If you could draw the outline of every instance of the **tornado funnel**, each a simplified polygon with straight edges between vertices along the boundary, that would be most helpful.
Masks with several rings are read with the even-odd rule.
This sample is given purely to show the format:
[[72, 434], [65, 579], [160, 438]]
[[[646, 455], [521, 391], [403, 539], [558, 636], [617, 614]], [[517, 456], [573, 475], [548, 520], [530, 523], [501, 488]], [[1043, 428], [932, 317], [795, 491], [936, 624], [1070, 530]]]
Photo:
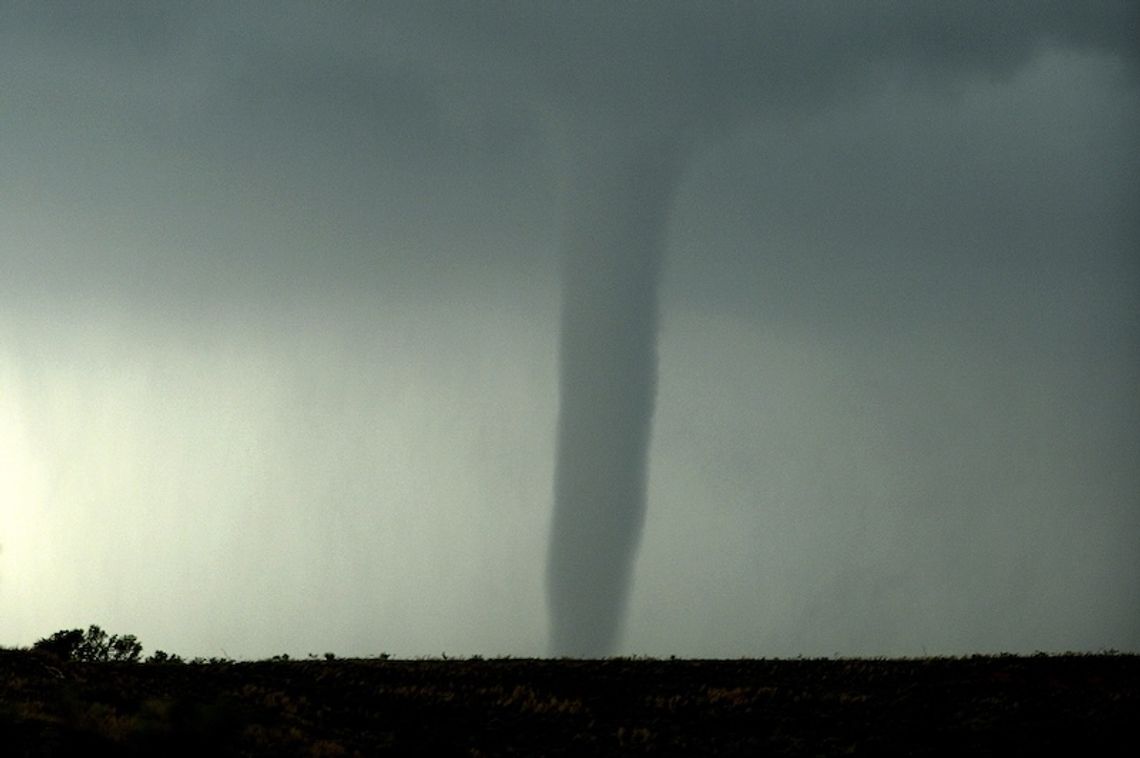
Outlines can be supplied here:
[[647, 463], [657, 381], [658, 294], [665, 230], [676, 173], [677, 151], [651, 139], [638, 144], [621, 141], [579, 150], [569, 187], [563, 248], [563, 293], [560, 347], [560, 395], [554, 489], [554, 509], [547, 577], [550, 618], [550, 651], [555, 656], [602, 657], [613, 653], [620, 639], [634, 562], [646, 511]]

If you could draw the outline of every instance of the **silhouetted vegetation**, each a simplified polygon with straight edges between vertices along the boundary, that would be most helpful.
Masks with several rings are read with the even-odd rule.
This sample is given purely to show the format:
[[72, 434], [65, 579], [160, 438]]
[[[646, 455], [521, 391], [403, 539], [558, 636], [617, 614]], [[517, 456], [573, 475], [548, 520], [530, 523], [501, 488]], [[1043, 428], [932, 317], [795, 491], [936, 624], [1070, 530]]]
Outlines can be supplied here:
[[142, 645], [134, 635], [109, 635], [97, 625], [90, 625], [86, 631], [79, 629], [61, 630], [46, 638], [39, 640], [33, 645], [33, 649], [50, 654], [63, 661], [104, 662], [112, 661], [121, 662], [138, 662], [142, 651]]
[[[1134, 655], [982, 656], [961, 659], [724, 661], [635, 659], [553, 660], [455, 658], [423, 660], [287, 658], [250, 662], [198, 659], [182, 665], [112, 664], [110, 639], [93, 632], [90, 639], [107, 643], [106, 658], [81, 659], [74, 629], [43, 640], [74, 652], [70, 657], [46, 658], [41, 651], [0, 650], [0, 745], [5, 755], [422, 755], [638, 755], [1030, 754], [1039, 753], [1106, 754], [1134, 733], [1135, 714], [1140, 710], [1140, 658]], [[174, 656], [156, 654], [146, 661], [169, 664]]]
[[161, 650], [156, 650], [152, 655], [147, 658], [145, 662], [154, 664], [175, 663], [182, 663], [184, 662], [182, 658], [176, 654], [169, 654]]

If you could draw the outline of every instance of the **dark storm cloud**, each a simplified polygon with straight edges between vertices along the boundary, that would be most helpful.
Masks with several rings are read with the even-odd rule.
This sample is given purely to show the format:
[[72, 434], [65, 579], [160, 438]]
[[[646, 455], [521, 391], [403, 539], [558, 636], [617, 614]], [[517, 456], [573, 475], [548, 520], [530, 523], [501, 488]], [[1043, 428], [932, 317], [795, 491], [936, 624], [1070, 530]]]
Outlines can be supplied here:
[[[201, 108], [237, 106], [230, 98], [288, 98], [291, 109], [352, 121], [363, 112], [375, 118], [382, 134], [387, 123], [431, 122], [432, 99], [473, 100], [489, 112], [534, 107], [538, 101], [567, 103], [566, 111], [664, 114], [672, 107], [690, 118], [716, 122], [729, 113], [769, 114], [786, 105], [815, 107], [847, 88], [862, 93], [861, 79], [877, 67], [899, 67], [930, 81], [1009, 75], [1029, 57], [1052, 45], [1123, 55], [1135, 64], [1139, 12], [1131, 3], [1082, 3], [743, 3], [735, 4], [653, 3], [445, 3], [108, 3], [10, 3], [5, 9], [9, 60], [34, 53], [33, 68], [13, 64], [11, 71], [42, 76], [44, 68], [83, 69], [110, 87], [130, 92], [141, 79], [170, 98]], [[303, 136], [307, 119], [280, 124]], [[160, 93], [142, 92], [137, 108]]]
[[[316, 273], [305, 265], [306, 247], [248, 232], [262, 221], [283, 226], [291, 218], [340, 229], [347, 237], [322, 253], [344, 262], [344, 277], [356, 281], [377, 267], [361, 260], [392, 237], [405, 250], [412, 226], [446, 228], [467, 213], [452, 233], [464, 235], [479, 214], [465, 211], [490, 189], [501, 202], [482, 210], [503, 213], [518, 229], [552, 200], [559, 136], [578, 119], [606, 119], [612, 133], [649, 118], [663, 132], [686, 130], [710, 143], [755, 120], [808, 114], [864, 95], [877, 79], [898, 71], [922, 85], [954, 88], [954, 81], [1009, 75], [1034, 53], [1056, 45], [1135, 56], [1136, 9], [1132, 4], [1000, 3], [743, 3], [716, 7], [689, 3], [626, 4], [286, 3], [8, 3], [4, 9], [3, 156], [12, 208], [41, 197], [50, 206], [56, 233], [81, 248], [85, 234], [107, 243], [69, 257], [69, 267], [116, 270], [123, 259], [154, 275], [156, 287], [177, 288], [181, 279], [160, 273], [170, 262], [207, 290], [212, 279], [228, 279], [233, 261], [292, 264], [298, 284]], [[209, 227], [223, 226], [240, 236], [244, 219], [253, 219], [242, 245], [224, 245]], [[465, 256], [444, 233], [422, 255]], [[167, 247], [186, 248], [193, 238], [197, 264], [168, 260]], [[524, 241], [538, 248], [551, 239], [529, 229]], [[435, 201], [450, 211], [424, 218], [423, 208]], [[24, 227], [36, 208], [14, 214]], [[104, 287], [126, 278], [94, 276]], [[389, 251], [387, 257], [407, 263], [411, 255]]]
[[[1051, 311], [1061, 307], [1054, 277], [1088, 277], [1108, 265], [1107, 277], [1134, 277], [1136, 222], [1126, 208], [1135, 202], [1136, 91], [1118, 85], [1114, 61], [1064, 54], [1022, 74], [1016, 100], [1001, 85], [981, 85], [953, 99], [909, 96], [896, 85], [793, 129], [781, 124], [754, 125], [707, 153], [690, 176], [689, 193], [680, 203], [675, 235], [674, 294], [761, 313], [768, 319], [809, 319], [836, 327], [860, 327], [929, 318], [947, 307], [957, 313], [990, 303], [1004, 285], [1029, 296], [1034, 288]], [[752, 230], [751, 238], [724, 236], [737, 222]], [[822, 309], [829, 303], [848, 314], [841, 320]], [[811, 301], [796, 297], [808, 285], [819, 295]], [[721, 244], [700, 243], [709, 234], [721, 238]]]
[[[18, 7], [6, 27], [3, 155], [12, 228], [33, 237], [46, 226], [59, 242], [48, 261], [28, 250], [7, 282], [14, 294], [47, 278], [81, 296], [144, 298], [157, 289], [159, 302], [182, 295], [242, 300], [265, 284], [263, 264], [270, 266], [270, 289], [303, 290], [394, 278], [435, 261], [464, 259], [453, 239], [501, 222], [549, 193], [540, 187], [521, 198], [507, 196], [540, 170], [518, 165], [535, 155], [533, 128], [484, 108], [474, 120], [423, 63], [387, 54], [373, 13], [359, 29], [345, 7], [318, 14], [306, 3], [271, 9], [265, 5], [172, 7], [169, 14], [144, 6], [135, 13], [112, 4], [87, 9], [76, 19], [67, 6]], [[510, 263], [518, 245], [499, 245]]]

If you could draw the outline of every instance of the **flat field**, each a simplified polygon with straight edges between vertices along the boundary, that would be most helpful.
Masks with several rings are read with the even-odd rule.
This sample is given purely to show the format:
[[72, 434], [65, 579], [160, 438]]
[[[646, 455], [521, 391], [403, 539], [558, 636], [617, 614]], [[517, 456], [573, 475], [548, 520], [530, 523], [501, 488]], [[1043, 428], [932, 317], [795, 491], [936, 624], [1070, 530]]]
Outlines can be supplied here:
[[516, 659], [328, 660], [186, 663], [66, 663], [37, 652], [3, 649], [0, 653], [0, 752], [10, 757], [94, 754], [250, 756], [491, 755], [1027, 755], [1058, 751], [1089, 755], [1132, 754], [1140, 721], [1140, 656], [1120, 654], [903, 659], [687, 660], [630, 659], [574, 660]]

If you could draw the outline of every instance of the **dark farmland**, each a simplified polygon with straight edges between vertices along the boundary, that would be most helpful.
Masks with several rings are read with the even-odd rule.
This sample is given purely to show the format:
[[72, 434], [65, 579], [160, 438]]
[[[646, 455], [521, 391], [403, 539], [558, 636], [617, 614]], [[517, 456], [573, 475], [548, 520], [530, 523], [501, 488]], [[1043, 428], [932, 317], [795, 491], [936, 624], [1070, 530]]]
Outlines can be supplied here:
[[1130, 754], [1140, 717], [1140, 656], [1119, 654], [905, 659], [704, 660], [608, 659], [595, 661], [514, 659], [221, 661], [186, 663], [88, 663], [61, 661], [34, 651], [6, 650], [0, 654], [0, 753], [11, 756], [56, 756], [97, 752], [124, 755], [543, 755], [884, 755], [1012, 755], [1069, 750], [1082, 754]]

